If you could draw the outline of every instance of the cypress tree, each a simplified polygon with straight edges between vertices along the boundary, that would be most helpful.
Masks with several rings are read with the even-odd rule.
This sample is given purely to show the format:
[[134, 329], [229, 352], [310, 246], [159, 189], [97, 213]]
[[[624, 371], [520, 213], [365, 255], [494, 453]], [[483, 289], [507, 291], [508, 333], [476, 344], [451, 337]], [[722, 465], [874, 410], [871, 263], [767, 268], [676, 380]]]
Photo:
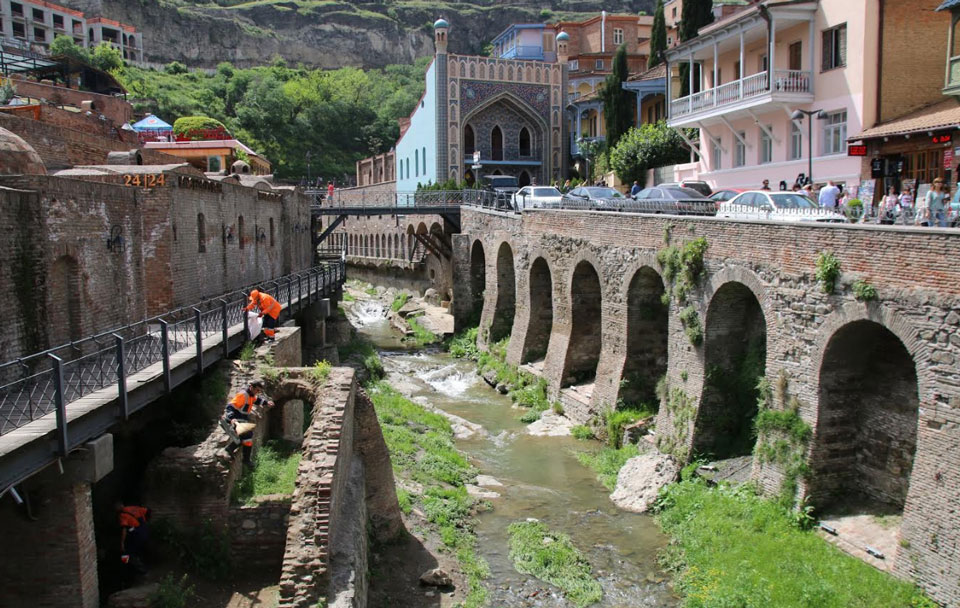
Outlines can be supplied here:
[[650, 45], [650, 54], [648, 62], [648, 68], [651, 68], [663, 62], [663, 54], [667, 47], [667, 38], [664, 11], [663, 0], [658, 0], [653, 22]]
[[608, 149], [614, 146], [622, 135], [632, 126], [633, 110], [631, 101], [633, 94], [623, 89], [621, 85], [629, 76], [627, 61], [626, 45], [622, 44], [618, 47], [613, 60], [612, 73], [606, 79], [601, 95], [604, 106], [604, 118], [606, 129], [606, 141]]
[[[682, 42], [696, 37], [700, 29], [714, 20], [712, 9], [712, 0], [685, 0], [682, 9], [681, 19], [679, 27], [679, 38]], [[680, 67], [681, 89], [681, 96], [690, 95], [689, 84], [689, 65], [681, 62]]]

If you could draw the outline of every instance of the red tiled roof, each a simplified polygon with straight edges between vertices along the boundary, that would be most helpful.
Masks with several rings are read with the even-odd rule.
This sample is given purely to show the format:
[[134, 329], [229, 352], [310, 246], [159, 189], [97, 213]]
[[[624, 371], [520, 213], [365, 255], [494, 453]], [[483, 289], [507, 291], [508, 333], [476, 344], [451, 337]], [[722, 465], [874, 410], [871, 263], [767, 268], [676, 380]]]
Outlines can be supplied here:
[[944, 101], [934, 104], [865, 130], [859, 134], [848, 138], [849, 141], [854, 141], [921, 132], [953, 128], [960, 126], [960, 106], [955, 99], [948, 99]]

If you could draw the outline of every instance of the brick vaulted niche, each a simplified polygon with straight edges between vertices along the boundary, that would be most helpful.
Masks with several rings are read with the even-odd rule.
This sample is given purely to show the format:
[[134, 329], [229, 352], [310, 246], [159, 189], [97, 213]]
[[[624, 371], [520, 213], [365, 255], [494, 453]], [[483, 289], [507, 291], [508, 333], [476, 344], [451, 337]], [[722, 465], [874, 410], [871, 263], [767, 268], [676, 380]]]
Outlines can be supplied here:
[[526, 336], [526, 342], [522, 356], [522, 363], [543, 360], [546, 355], [553, 325], [553, 304], [552, 275], [548, 264], [543, 257], [537, 257], [531, 266], [529, 282], [530, 316]]
[[516, 302], [516, 284], [514, 266], [514, 258], [512, 248], [505, 242], [500, 245], [497, 256], [497, 297], [494, 317], [490, 330], [490, 341], [494, 343], [510, 336], [513, 328]]
[[662, 301], [664, 286], [660, 275], [651, 267], [645, 266], [636, 271], [629, 285], [627, 299], [627, 351], [619, 397], [625, 404], [657, 404], [655, 393], [656, 383], [667, 371], [668, 321], [668, 308]]
[[584, 260], [578, 263], [573, 273], [570, 288], [570, 295], [572, 306], [572, 324], [569, 343], [563, 373], [563, 387], [592, 381], [595, 377], [600, 356], [602, 337], [601, 309], [602, 299], [602, 292], [598, 274], [591, 262]]
[[484, 249], [480, 240], [475, 240], [472, 246], [470, 256], [470, 284], [472, 300], [470, 311], [470, 317], [475, 320], [475, 324], [479, 323], [482, 311], [484, 300], [486, 265]]

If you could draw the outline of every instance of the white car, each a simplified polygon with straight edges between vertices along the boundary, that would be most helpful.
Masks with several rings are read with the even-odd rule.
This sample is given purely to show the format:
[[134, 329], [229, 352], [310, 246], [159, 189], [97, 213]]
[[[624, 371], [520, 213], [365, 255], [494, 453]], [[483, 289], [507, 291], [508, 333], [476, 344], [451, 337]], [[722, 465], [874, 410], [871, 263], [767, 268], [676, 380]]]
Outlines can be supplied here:
[[820, 208], [818, 204], [805, 196], [794, 192], [770, 191], [747, 191], [740, 194], [726, 202], [718, 205], [716, 217], [745, 220], [764, 220], [788, 222], [814, 222], [847, 223], [847, 217], [830, 209]]
[[556, 187], [542, 186], [525, 186], [513, 194], [513, 205], [515, 209], [520, 210], [527, 208], [559, 207], [562, 198], [562, 194]]

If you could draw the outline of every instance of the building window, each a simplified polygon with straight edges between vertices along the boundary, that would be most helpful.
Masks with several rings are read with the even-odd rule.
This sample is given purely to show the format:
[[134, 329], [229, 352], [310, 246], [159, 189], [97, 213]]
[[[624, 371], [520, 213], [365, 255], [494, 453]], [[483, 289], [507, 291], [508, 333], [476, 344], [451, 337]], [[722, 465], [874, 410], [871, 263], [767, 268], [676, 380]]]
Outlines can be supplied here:
[[419, 169], [419, 150], [415, 150], [415, 169], [414, 173], [415, 177], [419, 177], [420, 172]]
[[427, 154], [425, 145], [422, 149], [422, 155], [423, 173], [426, 177], [427, 173]]
[[32, 12], [33, 20], [38, 21], [42, 23], [45, 21], [45, 16], [44, 12], [40, 9], [33, 8]]
[[768, 71], [768, 55], [764, 54], [759, 57], [758, 66], [758, 73], [764, 73]]
[[568, 67], [569, 71], [577, 71], [579, 68], [579, 64], [578, 60], [574, 59], [575, 60], [569, 60], [568, 63]]
[[23, 8], [21, 3], [11, 2], [10, 6], [12, 15], [22, 17], [23, 15]]
[[822, 31], [822, 71], [826, 71], [832, 69], [846, 66], [846, 36], [847, 38], [846, 24], [841, 25], [827, 30]]
[[619, 45], [623, 43], [624, 39], [624, 34], [623, 29], [619, 28], [615, 28], [613, 31], [613, 40], [615, 45]]
[[672, 19], [676, 19], [677, 17], [677, 8], [673, 6], [671, 16], [672, 14]]
[[798, 71], [802, 69], [802, 41], [797, 41], [797, 42], [790, 44], [788, 48], [788, 70]]
[[734, 80], [738, 80], [742, 78], [741, 68], [741, 64], [738, 60], [734, 65]]
[[790, 160], [798, 160], [802, 158], [802, 130], [797, 124], [792, 121], [791, 122]]
[[222, 168], [220, 156], [207, 156], [207, 172], [215, 173], [220, 172]]
[[520, 129], [519, 138], [519, 155], [522, 157], [527, 157], [531, 156], [530, 134], [526, 127]]
[[492, 150], [491, 159], [494, 160], [503, 160], [503, 138], [501, 129], [496, 125], [491, 132], [491, 152]]
[[409, 179], [409, 158], [408, 156], [405, 160], [405, 173], [406, 179]]
[[14, 37], [22, 39], [26, 39], [25, 31], [25, 27], [23, 23], [13, 22], [12, 25], [13, 33]]
[[735, 143], [734, 167], [741, 167], [745, 165], [745, 135], [745, 131], [739, 131], [737, 135]]
[[242, 215], [240, 215], [237, 222], [238, 232], [237, 236], [239, 249], [244, 249], [245, 245], [244, 238], [244, 219]]
[[842, 111], [828, 114], [824, 122], [823, 137], [824, 135], [823, 154], [838, 154], [844, 151], [847, 137], [847, 111]]
[[33, 33], [34, 35], [34, 39], [39, 42], [46, 42], [46, 34], [45, 30], [39, 27], [34, 27]]
[[595, 68], [598, 70], [603, 70], [604, 68], [604, 60], [602, 59], [597, 59], [595, 62]]
[[204, 213], [199, 213], [197, 216], [198, 251], [198, 252], [202, 253], [206, 252], [206, 241], [205, 218]]
[[673, 45], [673, 40], [671, 36], [668, 36], [667, 39], [667, 46], [669, 47]]
[[467, 124], [464, 128], [464, 142], [463, 147], [465, 155], [472, 155], [475, 151], [475, 137], [473, 127]]
[[53, 17], [53, 27], [60, 29], [64, 29], [64, 20], [63, 16], [54, 14]]
[[772, 126], [767, 124], [766, 130], [760, 129], [759, 137], [760, 145], [760, 152], [759, 163], [764, 164], [772, 162], [772, 139], [768, 133], [772, 131]]
[[721, 146], [722, 142], [720, 138], [713, 138], [711, 141], [711, 170], [718, 170], [722, 169], [722, 148]]
[[272, 248], [275, 244], [275, 235], [274, 224], [274, 220], [271, 216], [269, 219], [269, 229], [270, 245]]

